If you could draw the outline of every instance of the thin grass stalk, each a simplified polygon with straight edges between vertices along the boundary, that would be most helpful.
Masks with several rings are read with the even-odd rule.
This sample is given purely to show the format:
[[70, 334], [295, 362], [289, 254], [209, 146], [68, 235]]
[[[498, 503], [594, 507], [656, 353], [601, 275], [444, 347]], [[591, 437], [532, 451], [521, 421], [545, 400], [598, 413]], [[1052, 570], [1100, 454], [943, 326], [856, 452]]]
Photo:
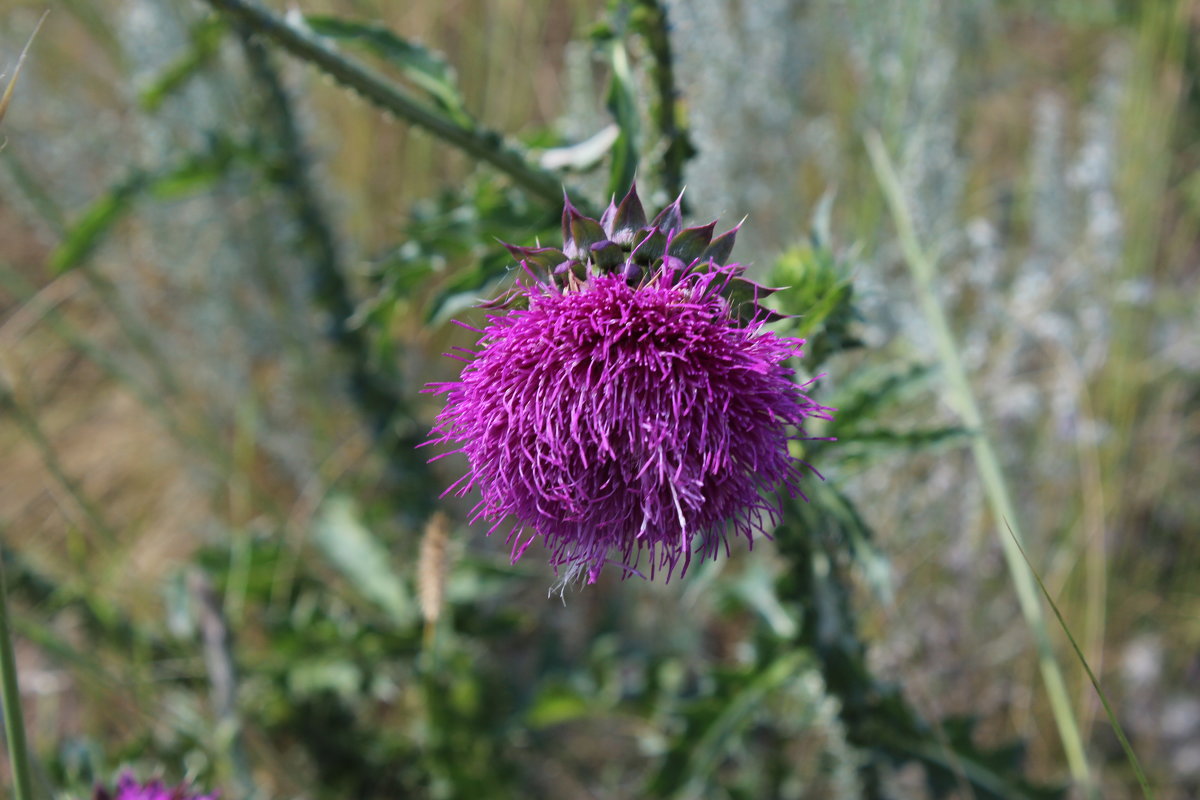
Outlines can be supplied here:
[[[1126, 232], [1121, 267], [1113, 282], [1150, 279], [1165, 290], [1171, 278], [1164, 272], [1155, 278], [1174, 228], [1191, 242], [1191, 225], [1171, 225], [1171, 198], [1179, 195], [1177, 170], [1185, 159], [1176, 155], [1189, 149], [1195, 134], [1180, 130], [1189, 91], [1188, 40], [1194, 38], [1194, 3], [1186, 0], [1146, 3], [1137, 25], [1132, 72], [1121, 109], [1120, 164], [1116, 188]], [[1097, 401], [1101, 417], [1113, 434], [1102, 445], [1102, 471], [1105, 481], [1122, 489], [1109, 497], [1109, 511], [1116, 527], [1137, 526], [1141, 523], [1132, 514], [1128, 496], [1143, 491], [1156, 493], [1160, 483], [1138, 470], [1131, 474], [1130, 465], [1146, 465], [1144, 430], [1147, 400], [1161, 393], [1147, 356], [1160, 348], [1154, 337], [1161, 306], [1112, 301], [1113, 309], [1111, 343], [1103, 372], [1096, 377], [1096, 385], [1104, 388]]]
[[1133, 770], [1145, 800], [1154, 800], [1154, 794], [1147, 777], [1107, 697], [1075, 638], [1068, 627], [1062, 614], [1040, 576], [1034, 571], [1026, 553], [1010, 527], [1008, 529], [1014, 543], [1054, 613], [1057, 620], [1068, 639], [1089, 680], [1101, 702], [1114, 733], [1118, 739]]
[[79, 482], [68, 473], [58, 456], [58, 452], [41, 426], [36, 416], [27, 410], [7, 385], [0, 385], [0, 409], [10, 414], [22, 431], [36, 447], [47, 470], [72, 500], [92, 532], [98, 534], [104, 544], [113, 544], [118, 540], [117, 532], [105, 519], [101, 511], [90, 499]]
[[34, 800], [21, 707], [19, 688], [8, 613], [4, 564], [0, 560], [0, 703], [3, 707], [4, 723], [14, 787], [14, 800]]
[[[203, 453], [206, 460], [197, 461], [209, 477], [223, 477], [224, 473], [218, 470], [224, 462], [223, 453], [217, 448], [211, 437], [198, 435], [185, 431], [175, 413], [170, 409], [162, 392], [147, 386], [119, 364], [111, 349], [97, 345], [94, 337], [77, 328], [57, 307], [63, 301], [57, 299], [38, 309], [36, 322], [43, 322], [53, 333], [100, 369], [107, 376], [129, 391], [152, 413], [174, 440], [184, 444], [190, 453]], [[39, 301], [39, 296], [60, 281], [71, 279], [86, 280], [87, 269], [74, 271], [39, 290], [26, 281], [8, 264], [0, 261], [0, 288], [13, 293], [24, 308]], [[5, 346], [9, 325], [13, 323], [11, 317], [0, 329], [0, 347]], [[75, 288], [63, 290], [63, 300], [75, 294]]]
[[923, 313], [932, 330], [943, 372], [954, 402], [965, 425], [977, 433], [971, 439], [971, 450], [998, 527], [1001, 522], [1011, 525], [1012, 536], [999, 536], [1023, 617], [1034, 638], [1040, 670], [1072, 777], [1090, 796], [1098, 797], [1061, 669], [1055, 656], [1032, 572], [1022, 558], [1021, 545], [1024, 541], [1013, 502], [996, 452], [984, 428], [983, 417], [973, 393], [951, 329], [934, 291], [934, 269], [931, 259], [920, 246], [911, 214], [898, 177], [879, 134], [871, 130], [866, 137], [867, 150], [894, 221], [905, 261], [910, 270]]

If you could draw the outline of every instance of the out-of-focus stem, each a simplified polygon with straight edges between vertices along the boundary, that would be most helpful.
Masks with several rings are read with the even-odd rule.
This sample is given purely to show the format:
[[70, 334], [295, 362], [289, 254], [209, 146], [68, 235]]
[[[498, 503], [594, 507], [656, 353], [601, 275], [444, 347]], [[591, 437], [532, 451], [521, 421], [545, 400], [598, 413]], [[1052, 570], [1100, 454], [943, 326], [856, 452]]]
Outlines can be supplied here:
[[669, 197], [676, 197], [681, 193], [683, 186], [683, 172], [685, 164], [696, 153], [682, 119], [677, 96], [678, 92], [674, 74], [674, 63], [669, 34], [669, 22], [667, 11], [658, 0], [641, 0], [640, 5], [646, 15], [644, 33], [653, 61], [653, 76], [658, 98], [658, 105], [656, 109], [656, 123], [667, 144], [663, 159], [662, 172], [664, 189]]
[[34, 800], [20, 700], [20, 696], [12, 642], [11, 627], [9, 623], [3, 561], [0, 564], [0, 701], [3, 707], [4, 722], [14, 786], [14, 800]]
[[255, 793], [248, 759], [245, 752], [237, 703], [237, 674], [232, 653], [230, 632], [221, 609], [221, 604], [211, 583], [205, 575], [197, 571], [188, 574], [188, 587], [197, 605], [202, 651], [210, 685], [210, 694], [214, 714], [234, 779], [238, 784], [243, 797], [253, 797]]
[[272, 139], [278, 147], [273, 174], [299, 223], [298, 244], [309, 260], [313, 283], [312, 299], [330, 318], [330, 338], [348, 361], [350, 392], [377, 443], [381, 446], [396, 483], [394, 496], [402, 507], [419, 512], [429, 504], [428, 493], [418, 490], [420, 483], [412, 478], [423, 473], [425, 461], [416, 456], [411, 432], [420, 426], [404, 425], [404, 434], [397, 427], [398, 422], [411, 422], [411, 413], [403, 393], [371, 366], [370, 343], [364, 330], [351, 322], [357, 303], [348, 281], [337, 237], [309, 173], [307, 150], [289, 97], [261, 40], [252, 35], [254, 30], [249, 24], [236, 26], [252, 75], [263, 91], [263, 118], [271, 127]]

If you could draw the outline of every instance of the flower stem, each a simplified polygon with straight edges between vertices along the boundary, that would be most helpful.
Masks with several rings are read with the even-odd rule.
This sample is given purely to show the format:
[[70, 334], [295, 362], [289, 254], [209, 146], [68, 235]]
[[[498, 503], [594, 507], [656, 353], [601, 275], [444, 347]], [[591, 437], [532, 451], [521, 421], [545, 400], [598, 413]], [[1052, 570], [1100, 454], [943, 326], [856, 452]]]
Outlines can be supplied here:
[[3, 707], [4, 722], [14, 786], [14, 800], [34, 800], [20, 700], [9, 621], [3, 563], [0, 561], [0, 703]]
[[562, 201], [563, 187], [560, 177], [531, 163], [514, 147], [505, 141], [498, 132], [475, 125], [466, 126], [414, 99], [401, 89], [358, 62], [346, 57], [296, 25], [292, 25], [271, 12], [245, 0], [207, 0], [211, 5], [269, 39], [296, 57], [315, 66], [374, 105], [435, 134], [446, 142], [500, 170], [533, 195], [556, 205]]
[[990, 505], [998, 524], [1007, 523], [1012, 536], [1000, 535], [1001, 544], [1023, 616], [1034, 637], [1040, 670], [1072, 777], [1092, 797], [1095, 793], [1082, 739], [1070, 702], [1061, 669], [1055, 656], [1032, 573], [1022, 556], [1023, 537], [1005, 477], [991, 440], [984, 431], [983, 417], [975, 398], [946, 316], [934, 292], [934, 267], [931, 259], [920, 246], [911, 214], [898, 177], [880, 135], [873, 131], [866, 135], [866, 144], [875, 172], [893, 216], [903, 254], [913, 278], [920, 304], [933, 333], [945, 376], [959, 413], [965, 424], [977, 434], [972, 439], [971, 449]]

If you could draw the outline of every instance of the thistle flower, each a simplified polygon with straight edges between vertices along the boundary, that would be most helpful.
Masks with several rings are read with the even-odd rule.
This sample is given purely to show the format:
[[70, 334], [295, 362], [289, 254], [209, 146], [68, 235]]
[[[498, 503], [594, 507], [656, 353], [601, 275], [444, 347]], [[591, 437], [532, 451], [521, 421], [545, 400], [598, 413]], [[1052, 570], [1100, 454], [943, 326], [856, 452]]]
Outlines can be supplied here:
[[526, 274], [493, 308], [476, 349], [447, 354], [467, 362], [458, 381], [428, 385], [426, 390], [447, 395], [428, 444], [453, 443], [467, 457], [470, 470], [445, 491], [463, 495], [478, 487], [482, 496], [469, 518], [491, 521], [490, 534], [509, 521], [513, 563], [540, 537], [564, 583], [585, 574], [590, 584], [617, 553], [622, 567], [635, 574], [645, 553], [650, 574], [685, 572], [693, 557], [712, 558], [729, 549], [728, 537], [744, 537], [752, 548], [756, 533], [768, 537], [781, 514], [780, 491], [803, 496], [798, 482], [808, 466], [790, 453], [789, 441], [806, 437], [803, 425], [811, 417], [828, 418], [828, 411], [808, 397], [785, 362], [801, 354], [802, 340], [785, 338], [763, 329], [772, 314], [756, 302], [769, 290], [743, 278], [743, 266], [727, 262], [739, 226], [714, 238], [715, 225], [684, 228], [680, 197], [648, 223], [635, 187], [618, 205], [611, 202], [599, 221], [584, 217], [566, 200], [563, 215], [563, 249], [510, 247]]
[[202, 795], [193, 793], [183, 785], [169, 788], [159, 780], [153, 780], [147, 783], [139, 783], [129, 771], [121, 775], [113, 793], [102, 787], [95, 788], [93, 800], [217, 800], [218, 795], [215, 793]]

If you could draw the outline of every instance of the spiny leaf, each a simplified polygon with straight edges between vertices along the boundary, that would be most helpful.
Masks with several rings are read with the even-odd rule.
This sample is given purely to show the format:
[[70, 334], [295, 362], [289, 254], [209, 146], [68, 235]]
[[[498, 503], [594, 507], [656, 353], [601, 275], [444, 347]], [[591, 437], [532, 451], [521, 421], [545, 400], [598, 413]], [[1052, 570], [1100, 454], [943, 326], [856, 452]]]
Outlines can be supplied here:
[[305, 23], [316, 35], [360, 44], [398, 69], [411, 82], [426, 92], [435, 103], [448, 112], [461, 124], [470, 125], [471, 121], [458, 88], [454, 69], [441, 54], [401, 37], [382, 25], [371, 23], [362, 23], [324, 15], [305, 16]]
[[884, 429], [860, 430], [848, 432], [838, 431], [837, 441], [842, 445], [854, 443], [870, 444], [878, 446], [913, 449], [930, 447], [967, 438], [973, 435], [971, 430], [958, 426], [900, 431]]
[[634, 245], [630, 258], [638, 264], [649, 266], [664, 255], [667, 242], [666, 234], [656, 227], [642, 229], [635, 234]]
[[786, 316], [762, 304], [762, 300], [779, 289], [765, 286], [746, 278], [738, 277], [730, 280], [724, 294], [741, 319], [746, 321], [775, 322], [788, 318]]
[[148, 194], [159, 200], [174, 199], [206, 188], [225, 175], [229, 167], [236, 159], [250, 156], [252, 151], [239, 147], [225, 138], [213, 141], [210, 150], [195, 154], [152, 176], [146, 187]]
[[864, 370], [848, 391], [839, 394], [836, 400], [838, 426], [842, 428], [852, 427], [860, 418], [868, 417], [900, 399], [906, 391], [918, 386], [934, 372], [930, 366], [922, 364], [912, 364], [901, 370], [893, 367]]
[[[583, 260], [587, 258], [593, 245], [606, 241], [605, 233], [597, 221], [581, 215], [574, 215], [570, 222], [571, 240], [578, 251], [577, 259]], [[570, 251], [567, 247], [566, 251], [570, 256]]]
[[547, 273], [568, 259], [562, 250], [551, 247], [521, 247], [505, 243], [505, 247], [520, 261], [526, 262], [529, 266]]
[[608, 271], [616, 268], [625, 258], [624, 253], [620, 245], [608, 240], [595, 243], [591, 247], [591, 256], [594, 262], [601, 270]]

